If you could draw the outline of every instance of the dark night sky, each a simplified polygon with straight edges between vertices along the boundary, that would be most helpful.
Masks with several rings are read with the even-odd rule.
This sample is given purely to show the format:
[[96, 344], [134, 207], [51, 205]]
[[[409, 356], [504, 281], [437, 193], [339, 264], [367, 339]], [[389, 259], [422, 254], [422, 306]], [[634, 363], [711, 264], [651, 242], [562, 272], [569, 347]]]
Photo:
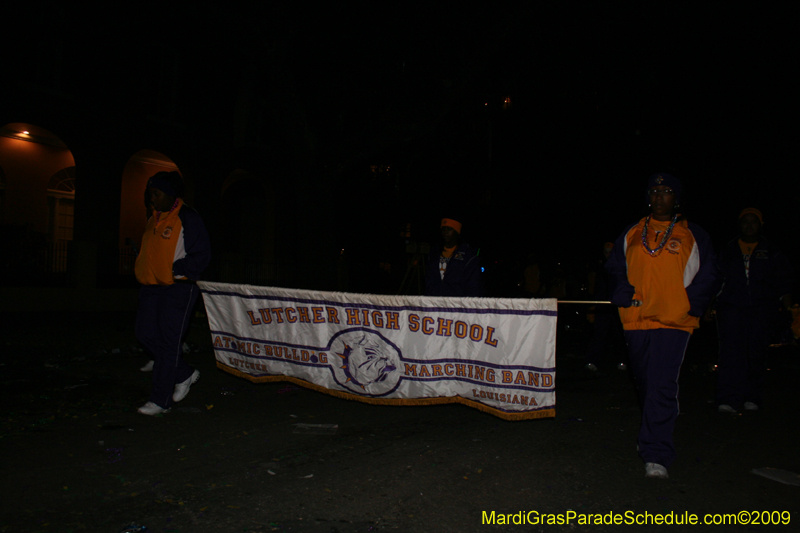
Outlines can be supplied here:
[[[679, 8], [675, 3], [619, 4], [529, 3], [525, 6], [476, 8], [397, 5], [348, 10], [338, 5], [323, 8], [249, 7], [244, 12], [207, 2], [194, 4], [192, 10], [168, 7], [98, 22], [97, 13], [67, 11], [75, 26], [87, 23], [91, 36], [74, 30], [75, 39], [101, 38], [108, 49], [159, 39], [180, 43], [189, 61], [214, 73], [259, 49], [276, 51], [291, 71], [291, 89], [302, 104], [321, 167], [393, 164], [402, 177], [396, 185], [363, 187], [358, 176], [338, 178], [339, 201], [351, 200], [351, 218], [342, 224], [343, 241], [358, 242], [373, 235], [360, 229], [381, 217], [389, 226], [408, 218], [429, 234], [445, 211], [465, 220], [465, 237], [493, 253], [526, 255], [528, 249], [577, 258], [615, 238], [625, 225], [643, 216], [646, 177], [657, 171], [671, 171], [684, 182], [686, 215], [709, 230], [718, 246], [735, 235], [734, 219], [741, 208], [752, 205], [764, 209], [769, 231], [795, 248], [791, 227], [800, 196], [790, 150], [797, 147], [794, 83], [797, 53], [793, 8], [733, 1]], [[500, 110], [504, 96], [512, 97], [512, 111]]]
[[[754, 205], [764, 210], [770, 232], [784, 240], [793, 237], [787, 229], [800, 202], [789, 151], [799, 140], [790, 122], [796, 110], [792, 90], [797, 53], [790, 26], [791, 10], [734, 2], [685, 8], [666, 3], [635, 7], [592, 5], [531, 6], [504, 10], [426, 13], [424, 20], [404, 11], [370, 28], [352, 20], [336, 27], [346, 35], [323, 60], [342, 52], [348, 72], [385, 82], [403, 62], [405, 81], [416, 94], [410, 101], [419, 104], [420, 94], [452, 104], [436, 134], [424, 140], [448, 153], [441, 161], [431, 164], [435, 174], [409, 162], [414, 194], [406, 208], [424, 212], [424, 222], [435, 220], [446, 205], [469, 221], [464, 233], [489, 249], [544, 247], [566, 256], [584, 256], [585, 249], [613, 239], [625, 225], [643, 215], [645, 178], [656, 171], [670, 171], [684, 181], [684, 209], [688, 217], [706, 227], [719, 246], [735, 234], [735, 217], [743, 207]], [[492, 162], [481, 161], [488, 139], [480, 130], [490, 121], [492, 129]], [[513, 111], [503, 114], [498, 108], [504, 95], [512, 96]], [[479, 110], [485, 100], [495, 107], [481, 118]], [[394, 90], [377, 90], [380, 97], [396, 97]], [[421, 106], [428, 117], [436, 108]]]

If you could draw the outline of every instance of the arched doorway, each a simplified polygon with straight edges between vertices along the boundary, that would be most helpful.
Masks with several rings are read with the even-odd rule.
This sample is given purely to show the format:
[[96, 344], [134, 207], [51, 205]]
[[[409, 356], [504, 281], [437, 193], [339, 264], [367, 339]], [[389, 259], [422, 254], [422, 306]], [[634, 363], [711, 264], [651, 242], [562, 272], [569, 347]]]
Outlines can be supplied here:
[[141, 238], [147, 222], [147, 213], [144, 196], [148, 179], [158, 172], [163, 171], [180, 171], [175, 163], [168, 156], [153, 150], [143, 149], [134, 154], [128, 161], [124, 167], [121, 179], [120, 218], [119, 251], [120, 249], [119, 273], [123, 275], [133, 275], [135, 261], [141, 242]]
[[29, 123], [10, 123], [0, 128], [0, 166], [3, 176], [0, 218], [2, 225], [0, 247], [5, 250], [14, 250], [14, 261], [3, 262], [1, 278], [12, 283], [35, 284], [48, 283], [48, 275], [66, 272], [67, 256], [67, 244], [72, 238], [72, 207], [76, 190], [76, 174], [74, 157], [62, 140], [47, 129]]
[[73, 240], [75, 183], [75, 167], [73, 166], [58, 171], [49, 179], [47, 187], [48, 211], [48, 232], [49, 240], [48, 268], [53, 272], [67, 272], [67, 257], [68, 243]]

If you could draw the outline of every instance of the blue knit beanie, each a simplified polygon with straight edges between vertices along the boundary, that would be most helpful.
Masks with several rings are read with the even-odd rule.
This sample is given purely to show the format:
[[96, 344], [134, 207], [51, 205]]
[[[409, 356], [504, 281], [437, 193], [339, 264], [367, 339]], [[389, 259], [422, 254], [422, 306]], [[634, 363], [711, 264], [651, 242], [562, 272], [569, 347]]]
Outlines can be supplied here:
[[161, 190], [162, 192], [171, 197], [176, 198], [180, 196], [173, 181], [168, 178], [171, 173], [163, 172], [158, 172], [148, 180], [147, 187]]
[[681, 182], [675, 177], [669, 174], [663, 173], [658, 173], [653, 175], [648, 179], [648, 183], [646, 191], [647, 200], [649, 201], [649, 192], [653, 187], [662, 185], [671, 188], [675, 194], [675, 203], [676, 205], [680, 204], [682, 188]]

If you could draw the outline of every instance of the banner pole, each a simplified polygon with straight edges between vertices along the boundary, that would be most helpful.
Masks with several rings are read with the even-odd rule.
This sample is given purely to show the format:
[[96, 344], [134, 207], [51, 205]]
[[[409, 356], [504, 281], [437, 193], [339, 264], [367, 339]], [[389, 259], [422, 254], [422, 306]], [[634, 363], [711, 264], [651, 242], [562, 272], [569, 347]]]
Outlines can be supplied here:
[[611, 304], [611, 302], [609, 301], [578, 301], [562, 300], [558, 300], [557, 303], [560, 304], [586, 304], [590, 305], [601, 304]]

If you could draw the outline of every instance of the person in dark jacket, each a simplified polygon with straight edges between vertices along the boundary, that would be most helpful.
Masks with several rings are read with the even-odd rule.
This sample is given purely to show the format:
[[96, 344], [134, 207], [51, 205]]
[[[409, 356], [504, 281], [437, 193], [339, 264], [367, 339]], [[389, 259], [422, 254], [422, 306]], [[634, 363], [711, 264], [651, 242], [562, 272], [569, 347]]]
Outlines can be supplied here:
[[443, 243], [441, 247], [434, 247], [431, 251], [427, 262], [425, 278], [426, 286], [426, 296], [468, 296], [479, 297], [482, 293], [479, 259], [473, 250], [468, 244], [460, 243], [461, 223], [453, 219], [443, 218], [440, 226]]
[[719, 411], [735, 413], [743, 407], [747, 410], [758, 410], [763, 401], [763, 381], [766, 369], [766, 352], [769, 340], [770, 325], [777, 317], [777, 312], [781, 305], [788, 310], [791, 306], [790, 294], [793, 280], [792, 268], [786, 256], [778, 250], [761, 234], [763, 215], [758, 209], [749, 208], [742, 211], [739, 216], [740, 235], [727, 244], [720, 255], [719, 264], [724, 283], [716, 299], [716, 311], [719, 341], [718, 377], [716, 399]]
[[159, 172], [149, 179], [147, 187], [154, 212], [148, 221], [142, 240], [141, 251], [136, 260], [135, 267], [136, 278], [141, 284], [136, 322], [136, 337], [154, 358], [153, 383], [149, 401], [137, 410], [140, 414], [153, 415], [167, 412], [173, 402], [181, 401], [199, 376], [199, 371], [192, 369], [182, 358], [182, 340], [188, 329], [191, 312], [199, 294], [196, 282], [210, 261], [210, 243], [206, 229], [198, 213], [183, 202], [183, 188], [180, 175], [176, 172]]

